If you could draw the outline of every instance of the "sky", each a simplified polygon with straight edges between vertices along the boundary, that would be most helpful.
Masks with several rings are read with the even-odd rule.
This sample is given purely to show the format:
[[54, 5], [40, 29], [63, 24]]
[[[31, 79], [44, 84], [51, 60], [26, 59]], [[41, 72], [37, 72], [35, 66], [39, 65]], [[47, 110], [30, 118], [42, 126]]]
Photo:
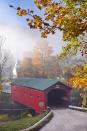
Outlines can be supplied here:
[[15, 59], [21, 59], [25, 53], [26, 52], [32, 52], [32, 50], [37, 43], [38, 45], [38, 42], [42, 42], [42, 41], [46, 42], [46, 41], [52, 46], [55, 53], [59, 53], [61, 49], [62, 45], [62, 34], [59, 30], [55, 35], [49, 35], [47, 39], [42, 39], [39, 32], [36, 30], [30, 30], [27, 25], [26, 20], [22, 17], [17, 16], [15, 10], [9, 7], [9, 5], [12, 5], [16, 7], [29, 8], [35, 11], [36, 14], [42, 15], [42, 12], [38, 9], [36, 7], [33, 1], [34, 0], [0, 0], [0, 36], [2, 36], [5, 40], [6, 47], [10, 49]]

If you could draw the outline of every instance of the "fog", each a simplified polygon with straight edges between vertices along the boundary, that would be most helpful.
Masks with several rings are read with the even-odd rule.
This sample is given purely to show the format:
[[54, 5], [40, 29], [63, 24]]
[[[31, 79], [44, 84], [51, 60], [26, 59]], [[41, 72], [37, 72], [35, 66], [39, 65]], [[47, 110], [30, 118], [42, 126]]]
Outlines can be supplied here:
[[13, 55], [16, 59], [21, 59], [25, 53], [26, 52], [32, 52], [33, 47], [34, 49], [35, 44], [38, 44], [38, 42], [44, 42], [42, 43], [48, 42], [53, 48], [55, 53], [59, 53], [61, 48], [62, 38], [62, 33], [58, 33], [53, 36], [50, 35], [47, 39], [42, 39], [40, 36], [40, 32], [39, 32], [35, 30], [31, 31], [33, 30], [29, 30], [29, 28], [22, 28], [19, 26], [14, 26], [7, 24], [0, 24], [0, 36], [4, 37], [2, 38], [5, 39], [5, 44], [11, 51]]

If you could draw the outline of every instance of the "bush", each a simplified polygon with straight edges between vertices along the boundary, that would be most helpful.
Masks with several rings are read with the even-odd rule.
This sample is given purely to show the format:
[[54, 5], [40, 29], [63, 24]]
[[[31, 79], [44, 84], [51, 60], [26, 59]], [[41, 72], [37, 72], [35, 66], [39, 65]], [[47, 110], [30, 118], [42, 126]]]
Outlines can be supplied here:
[[10, 118], [8, 116], [8, 115], [3, 114], [5, 115], [0, 115], [0, 122], [4, 122], [10, 120]]

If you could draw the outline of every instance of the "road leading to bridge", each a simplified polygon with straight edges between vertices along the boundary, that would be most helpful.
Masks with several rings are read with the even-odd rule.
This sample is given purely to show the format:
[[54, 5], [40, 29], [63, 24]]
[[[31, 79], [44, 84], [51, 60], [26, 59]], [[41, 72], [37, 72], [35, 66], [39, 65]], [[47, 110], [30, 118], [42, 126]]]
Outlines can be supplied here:
[[57, 110], [53, 110], [54, 116], [51, 121], [47, 124], [41, 129], [39, 130], [42, 131], [87, 131], [87, 113], [82, 112], [68, 109], [55, 109]]

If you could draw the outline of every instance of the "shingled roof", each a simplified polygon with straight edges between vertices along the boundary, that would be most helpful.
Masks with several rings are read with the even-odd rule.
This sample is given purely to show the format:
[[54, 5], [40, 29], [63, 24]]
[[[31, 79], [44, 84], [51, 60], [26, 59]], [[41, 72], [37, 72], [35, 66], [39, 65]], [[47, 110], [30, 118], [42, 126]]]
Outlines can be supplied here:
[[44, 90], [51, 86], [55, 84], [60, 80], [56, 79], [49, 79], [35, 78], [20, 78], [13, 80], [12, 84], [14, 84], [18, 86], [21, 86], [29, 88], [33, 88], [39, 90]]

